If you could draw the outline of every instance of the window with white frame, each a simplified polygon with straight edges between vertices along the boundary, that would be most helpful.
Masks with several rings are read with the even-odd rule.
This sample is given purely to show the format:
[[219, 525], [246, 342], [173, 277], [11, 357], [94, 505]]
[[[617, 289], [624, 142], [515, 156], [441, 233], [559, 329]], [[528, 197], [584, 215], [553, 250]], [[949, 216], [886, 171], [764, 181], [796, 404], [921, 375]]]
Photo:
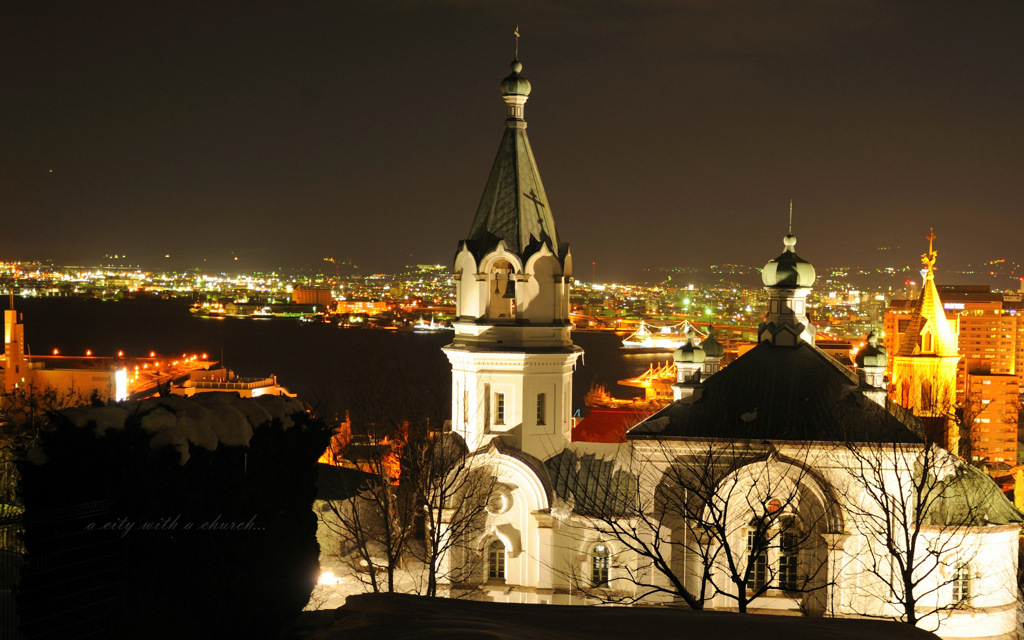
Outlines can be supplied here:
[[491, 580], [505, 580], [505, 570], [506, 552], [504, 544], [499, 540], [494, 540], [488, 545], [487, 552], [487, 577]]
[[[761, 518], [752, 519], [745, 532], [745, 548], [749, 571], [747, 583], [747, 590], [750, 595], [769, 589], [778, 589], [784, 591], [795, 591], [799, 589], [799, 555], [802, 536], [796, 518], [790, 515], [773, 518], [767, 515]], [[778, 509], [778, 500], [773, 500], [769, 509], [772, 514]]]
[[970, 566], [965, 563], [961, 563], [956, 566], [952, 581], [952, 603], [955, 605], [969, 605], [971, 598], [972, 579]]
[[610, 554], [610, 550], [605, 544], [601, 543], [594, 546], [591, 552], [591, 579], [594, 587], [607, 587], [609, 582]]
[[747, 531], [747, 539], [746, 544], [749, 573], [747, 584], [747, 591], [756, 592], [763, 589], [767, 585], [768, 553], [764, 532], [760, 523], [754, 522]]
[[779, 537], [779, 571], [778, 580], [780, 590], [798, 590], [798, 565], [799, 533], [790, 521], [782, 531]]
[[505, 425], [505, 394], [500, 392], [495, 394], [495, 425]]

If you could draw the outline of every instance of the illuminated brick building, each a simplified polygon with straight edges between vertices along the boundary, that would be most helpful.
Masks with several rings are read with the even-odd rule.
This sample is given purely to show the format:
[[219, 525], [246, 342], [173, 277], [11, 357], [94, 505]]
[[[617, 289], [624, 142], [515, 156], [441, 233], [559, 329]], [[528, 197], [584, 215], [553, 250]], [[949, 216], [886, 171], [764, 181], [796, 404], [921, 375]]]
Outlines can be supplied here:
[[895, 401], [912, 412], [922, 420], [926, 432], [952, 452], [958, 450], [957, 433], [950, 428], [956, 405], [956, 373], [960, 357], [957, 346], [956, 323], [947, 320], [934, 280], [934, 268], [937, 255], [933, 248], [934, 233], [929, 233], [929, 251], [921, 257], [926, 270], [921, 295], [908, 316], [899, 319], [897, 326], [906, 329], [893, 349], [886, 345], [894, 355], [892, 367], [892, 394]]
[[[956, 374], [956, 403], [962, 412], [961, 417], [970, 422], [971, 443], [970, 454], [976, 461], [987, 460], [989, 468], [1002, 469], [1016, 464], [1019, 399], [1019, 367], [1024, 364], [1024, 324], [1021, 320], [1019, 296], [992, 292], [988, 285], [936, 285], [935, 290], [951, 331], [957, 334], [957, 352], [960, 357]], [[893, 300], [885, 317], [885, 345], [893, 352], [901, 348], [905, 340], [917, 303], [910, 300]]]

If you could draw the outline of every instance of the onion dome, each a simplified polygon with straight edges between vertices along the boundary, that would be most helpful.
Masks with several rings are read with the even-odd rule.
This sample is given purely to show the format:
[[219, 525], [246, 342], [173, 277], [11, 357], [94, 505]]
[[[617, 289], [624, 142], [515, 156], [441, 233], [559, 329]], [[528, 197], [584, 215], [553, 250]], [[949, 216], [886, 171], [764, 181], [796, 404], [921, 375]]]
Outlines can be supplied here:
[[501, 90], [503, 96], [515, 95], [528, 96], [531, 90], [531, 84], [526, 78], [520, 75], [522, 69], [522, 65], [518, 60], [514, 60], [510, 65], [512, 73], [501, 81]]
[[674, 352], [673, 357], [676, 364], [692, 363], [696, 364], [704, 362], [706, 355], [705, 350], [695, 344], [694, 333], [692, 328], [687, 333], [687, 341]]
[[716, 340], [713, 326], [709, 324], [707, 336], [702, 342], [700, 347], [704, 352], [707, 358], [721, 358], [724, 354], [724, 346]]
[[816, 275], [813, 266], [808, 262], [800, 258], [794, 251], [796, 237], [791, 234], [784, 237], [785, 251], [780, 255], [766, 264], [762, 271], [762, 280], [766, 287], [782, 289], [809, 288], [813, 285]]
[[869, 334], [867, 340], [869, 344], [860, 349], [855, 356], [855, 362], [858, 367], [885, 367], [887, 362], [887, 348], [878, 344], [878, 337], [873, 329]]

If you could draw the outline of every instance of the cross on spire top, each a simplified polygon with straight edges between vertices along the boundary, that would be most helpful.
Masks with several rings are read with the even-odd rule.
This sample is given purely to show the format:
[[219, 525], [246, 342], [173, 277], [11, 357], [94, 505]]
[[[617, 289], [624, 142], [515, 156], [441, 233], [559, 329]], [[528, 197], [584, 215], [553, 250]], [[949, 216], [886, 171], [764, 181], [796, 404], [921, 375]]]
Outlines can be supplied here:
[[929, 275], [932, 274], [936, 260], [937, 254], [933, 247], [933, 241], [937, 237], [934, 233], [934, 229], [930, 227], [930, 233], [926, 237], [929, 241], [929, 248], [927, 253], [922, 256], [922, 262], [928, 271]]

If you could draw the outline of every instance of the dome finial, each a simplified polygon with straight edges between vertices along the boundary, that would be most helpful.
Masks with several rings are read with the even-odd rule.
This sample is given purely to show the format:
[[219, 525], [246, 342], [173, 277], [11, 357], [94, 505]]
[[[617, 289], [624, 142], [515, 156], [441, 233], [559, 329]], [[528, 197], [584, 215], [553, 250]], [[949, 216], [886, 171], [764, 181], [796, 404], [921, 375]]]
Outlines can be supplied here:
[[790, 288], [794, 287], [809, 288], [815, 280], [815, 272], [813, 266], [796, 255], [795, 250], [797, 239], [792, 233], [792, 199], [790, 199], [790, 208], [789, 229], [787, 235], [783, 238], [784, 250], [782, 254], [767, 264], [762, 271], [762, 280], [767, 287]]
[[510, 128], [525, 128], [524, 106], [531, 91], [530, 82], [520, 74], [523, 66], [518, 59], [518, 42], [519, 34], [517, 26], [514, 32], [516, 39], [516, 58], [510, 63], [511, 74], [502, 80], [501, 85], [502, 96], [507, 106], [506, 126]]

